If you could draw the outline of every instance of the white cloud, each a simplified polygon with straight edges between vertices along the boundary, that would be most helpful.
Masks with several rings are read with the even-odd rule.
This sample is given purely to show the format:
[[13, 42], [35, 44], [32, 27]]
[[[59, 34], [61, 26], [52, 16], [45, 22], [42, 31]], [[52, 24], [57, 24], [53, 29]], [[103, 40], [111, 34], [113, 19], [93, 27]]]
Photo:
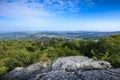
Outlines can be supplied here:
[[[0, 13], [1, 11], [0, 15], [2, 16], [11, 17], [16, 17], [20, 18], [25, 17], [25, 18], [27, 17], [31, 17], [46, 16], [50, 16], [49, 12], [44, 9], [42, 5], [43, 4], [34, 3], [30, 4], [26, 3], [23, 4], [22, 2], [13, 2], [9, 3], [5, 2], [1, 4], [0, 7]], [[40, 9], [37, 9], [38, 8]]]
[[[88, 21], [84, 21], [81, 19], [75, 21], [75, 20], [67, 18], [67, 20], [65, 20], [65, 18], [59, 18], [59, 14], [60, 16], [64, 15], [63, 17], [66, 15], [72, 16], [77, 14], [80, 15], [81, 10], [82, 12], [82, 7], [86, 8], [90, 8], [96, 6], [96, 2], [95, 4], [94, 0], [66, 0], [68, 1], [62, 0], [42, 0], [44, 1], [36, 0], [29, 0], [32, 2], [28, 2], [28, 0], [10, 0], [8, 1], [13, 1], [11, 2], [7, 2], [8, 0], [4, 0], [0, 0], [0, 16], [1, 16], [12, 19], [12, 18], [15, 19], [15, 22], [10, 22], [0, 21], [0, 24], [4, 26], [18, 26], [22, 28], [26, 26], [29, 26], [34, 29], [38, 29], [39, 26], [39, 29], [45, 29], [44, 26], [48, 29], [52, 29], [55, 30], [57, 29], [62, 30], [63, 28], [63, 26], [66, 30], [71, 28], [71, 30], [87, 30], [85, 29], [94, 30], [108, 30], [112, 30], [118, 29], [118, 26], [120, 26], [119, 22], [110, 21], [106, 22], [107, 20], [104, 22], [100, 22], [102, 21], [95, 22], [90, 20]], [[78, 21], [81, 20], [81, 22]], [[56, 27], [57, 26], [59, 27]], [[73, 27], [74, 26], [76, 27]]]
[[48, 23], [49, 20], [46, 19], [47, 16], [47, 18], [52, 16], [54, 14], [50, 14], [49, 11], [45, 10], [44, 8], [44, 4], [38, 3], [39, 2], [28, 3], [27, 1], [23, 0], [18, 0], [20, 1], [10, 2], [10, 3], [3, 1], [0, 2], [0, 16], [6, 17], [7, 18], [14, 19], [19, 22], [14, 23], [10, 23], [10, 25], [20, 25], [18, 26], [22, 25], [21, 26], [25, 25], [30, 26], [40, 26]]
[[40, 0], [1, 0], [0, 3], [0, 16], [13, 17], [17, 17], [21, 18], [24, 17], [22, 18], [26, 17], [24, 18], [29, 17], [47, 16], [60, 15], [65, 15], [65, 13], [73, 14], [78, 12], [82, 9], [81, 8], [83, 5], [87, 7], [91, 6], [95, 5], [94, 4], [93, 0], [70, 0], [66, 1], [62, 0], [43, 0], [41, 3]]

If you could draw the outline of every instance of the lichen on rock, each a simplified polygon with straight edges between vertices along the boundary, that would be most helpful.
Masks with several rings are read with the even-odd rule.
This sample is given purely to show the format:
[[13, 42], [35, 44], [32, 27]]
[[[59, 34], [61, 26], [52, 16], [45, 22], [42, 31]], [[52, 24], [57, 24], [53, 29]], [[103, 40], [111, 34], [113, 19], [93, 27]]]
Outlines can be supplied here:
[[103, 61], [99, 61], [91, 59], [87, 57], [81, 56], [72, 56], [68, 57], [65, 57], [59, 58], [53, 62], [52, 66], [52, 70], [62, 70], [69, 71], [84, 70], [95, 69], [110, 68], [111, 66], [109, 62]]
[[70, 57], [65, 57], [59, 58], [53, 62], [54, 63], [45, 68], [45, 64], [44, 62], [40, 62], [29, 66], [26, 68], [18, 68], [6, 74], [3, 78], [3, 80], [120, 80], [120, 68], [111, 68], [111, 66], [109, 62], [103, 61], [99, 61], [93, 60], [87, 57], [81, 56], [68, 56]]

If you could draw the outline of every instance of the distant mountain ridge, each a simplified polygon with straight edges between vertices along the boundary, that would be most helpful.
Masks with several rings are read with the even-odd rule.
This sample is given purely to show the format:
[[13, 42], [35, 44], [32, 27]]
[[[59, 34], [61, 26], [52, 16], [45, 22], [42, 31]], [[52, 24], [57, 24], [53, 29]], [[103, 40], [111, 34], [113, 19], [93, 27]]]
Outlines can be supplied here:
[[55, 37], [53, 38], [71, 39], [84, 39], [84, 40], [88, 39], [97, 40], [102, 37], [106, 37], [114, 34], [120, 34], [120, 31], [110, 32], [104, 32], [90, 31], [42, 31], [38, 32], [40, 31], [34, 32], [29, 32], [25, 31], [27, 32], [9, 32], [7, 33], [3, 32], [5, 33], [0, 33], [0, 40], [11, 39], [13, 39], [26, 38], [34, 40], [41, 39], [47, 39]]

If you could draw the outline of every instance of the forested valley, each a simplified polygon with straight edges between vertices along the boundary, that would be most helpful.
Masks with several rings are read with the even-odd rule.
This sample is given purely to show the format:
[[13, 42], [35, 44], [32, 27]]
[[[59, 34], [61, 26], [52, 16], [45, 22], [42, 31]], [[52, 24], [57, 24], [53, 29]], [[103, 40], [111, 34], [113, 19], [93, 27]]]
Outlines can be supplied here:
[[13, 40], [1, 40], [0, 43], [0, 76], [2, 76], [6, 73], [12, 70], [17, 67], [26, 67], [31, 64], [38, 62], [46, 62], [47, 64], [48, 65], [52, 63], [53, 61], [54, 60], [59, 57], [70, 56], [82, 55], [85, 56], [98, 60], [101, 60], [110, 62], [113, 67], [120, 67], [120, 35], [112, 35], [108, 37], [104, 37], [98, 40], [66, 40], [66, 41], [62, 39], [58, 38], [52, 38], [49, 40], [35, 40], [33, 41], [25, 39], [26, 40], [21, 39]]

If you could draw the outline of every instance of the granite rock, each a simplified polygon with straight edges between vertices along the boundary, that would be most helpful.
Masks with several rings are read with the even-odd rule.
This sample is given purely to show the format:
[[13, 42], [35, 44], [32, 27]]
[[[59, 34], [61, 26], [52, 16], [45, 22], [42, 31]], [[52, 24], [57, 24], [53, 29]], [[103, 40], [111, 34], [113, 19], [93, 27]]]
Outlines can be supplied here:
[[44, 62], [38, 62], [40, 63], [36, 63], [31, 65], [26, 68], [17, 68], [4, 75], [3, 78], [5, 80], [26, 80], [30, 78], [31, 78], [31, 77], [35, 72], [40, 71], [47, 66], [46, 65]]
[[47, 67], [46, 68], [45, 63], [42, 62], [31, 65], [26, 68], [17, 68], [14, 70], [8, 73], [4, 76], [3, 75], [3, 80], [120, 80], [120, 68], [111, 68], [111, 66], [109, 62], [103, 61], [99, 61], [93, 60], [87, 57], [81, 56], [71, 56], [69, 57], [65, 57], [59, 58], [53, 62], [54, 63]]
[[62, 70], [57, 71], [53, 71], [46, 73], [37, 74], [35, 78], [34, 76], [34, 79], [29, 79], [32, 80], [120, 80], [120, 68], [115, 69], [113, 68], [105, 68], [107, 69], [92, 70], [82, 70], [71, 72], [62, 71]]
[[69, 57], [65, 57], [59, 58], [53, 62], [52, 66], [52, 70], [56, 70], [54, 71], [58, 70], [71, 71], [82, 70], [95, 69], [110, 68], [111, 66], [109, 62], [103, 61], [99, 61], [91, 59], [87, 57], [81, 56], [71, 56]]

